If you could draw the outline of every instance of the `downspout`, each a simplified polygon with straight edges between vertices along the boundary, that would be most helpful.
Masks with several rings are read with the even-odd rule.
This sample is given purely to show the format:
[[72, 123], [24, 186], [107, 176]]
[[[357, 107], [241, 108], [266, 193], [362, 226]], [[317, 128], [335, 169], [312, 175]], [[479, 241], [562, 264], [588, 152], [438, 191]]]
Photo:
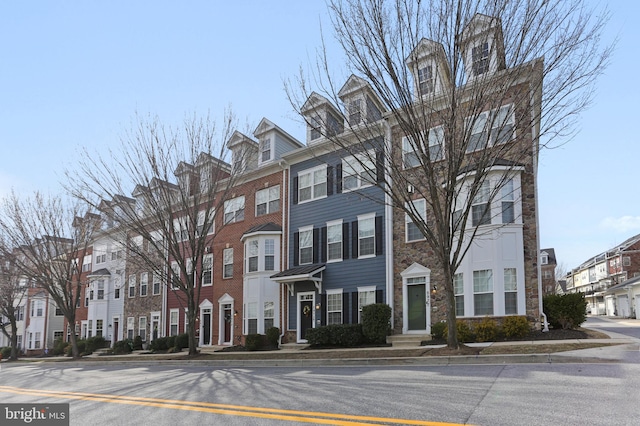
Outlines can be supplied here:
[[[284, 270], [288, 269], [288, 256], [286, 256], [285, 246], [288, 246], [288, 229], [287, 220], [289, 216], [289, 205], [288, 200], [289, 192], [285, 191], [289, 167], [284, 159], [280, 159], [278, 163], [282, 170], [282, 190], [281, 192], [283, 201], [282, 216], [281, 260], [280, 262], [283, 266]], [[282, 302], [280, 311], [281, 319], [281, 333], [278, 340], [278, 346], [280, 347], [285, 333], [286, 325], [286, 313], [285, 306], [289, 307], [286, 299], [287, 293], [284, 285], [281, 282], [281, 298]], [[284, 213], [286, 206], [286, 214]]]
[[[393, 331], [394, 325], [394, 286], [393, 239], [393, 215], [392, 200], [386, 188], [385, 191], [385, 245], [386, 249], [385, 253], [386, 287], [386, 295], [387, 303], [391, 308], [391, 328]], [[389, 164], [391, 153], [391, 128], [387, 120], [383, 120], [385, 132], [384, 139], [385, 149], [389, 156], [385, 155], [385, 182], [382, 183], [390, 189], [392, 184]]]

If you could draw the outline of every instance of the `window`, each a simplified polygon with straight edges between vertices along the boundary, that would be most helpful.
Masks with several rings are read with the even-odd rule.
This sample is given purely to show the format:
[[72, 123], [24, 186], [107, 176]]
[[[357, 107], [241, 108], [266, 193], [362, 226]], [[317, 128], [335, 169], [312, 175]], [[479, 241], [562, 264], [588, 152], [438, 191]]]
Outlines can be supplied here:
[[502, 214], [502, 223], [514, 223], [515, 219], [514, 204], [514, 190], [513, 179], [509, 179], [501, 188], [502, 196], [501, 206]]
[[315, 140], [321, 137], [321, 129], [322, 123], [321, 119], [318, 115], [314, 115], [309, 118], [310, 134], [310, 140]]
[[444, 130], [443, 126], [439, 126], [430, 129], [428, 133], [429, 151], [429, 155], [430, 161], [438, 161], [444, 159]]
[[181, 282], [181, 273], [180, 268], [177, 262], [175, 262], [175, 261], [171, 263], [171, 277], [172, 289], [176, 289], [180, 288]]
[[41, 345], [41, 332], [35, 332], [35, 338], [34, 345], [34, 349], [40, 349]]
[[342, 324], [342, 303], [343, 297], [342, 290], [341, 289], [337, 290], [327, 290], [327, 297], [326, 301], [327, 305], [327, 325], [338, 324]]
[[325, 165], [314, 169], [301, 172], [298, 175], [298, 202], [304, 202], [327, 196], [327, 170]]
[[275, 270], [275, 239], [265, 239], [264, 244], [264, 271], [271, 271]]
[[87, 272], [91, 270], [92, 256], [90, 255], [86, 255], [83, 259], [82, 272]]
[[342, 231], [343, 225], [342, 221], [333, 222], [327, 223], [327, 261], [335, 261], [342, 260], [343, 256], [343, 238]]
[[97, 321], [96, 319], [96, 336], [103, 336], [103, 321], [102, 319], [98, 319]]
[[229, 278], [233, 277], [233, 248], [228, 248], [223, 250], [223, 278]]
[[42, 317], [43, 315], [43, 301], [41, 300], [33, 300], [31, 304], [31, 317]]
[[517, 306], [517, 277], [515, 268], [504, 268], [504, 279], [505, 313], [506, 315], [518, 313]]
[[358, 321], [360, 322], [362, 309], [365, 306], [375, 303], [375, 287], [358, 287], [358, 307], [359, 317]]
[[622, 258], [623, 262], [623, 266], [629, 266], [631, 265], [631, 261], [630, 257], [626, 256]]
[[105, 284], [104, 280], [98, 280], [97, 283], [97, 300], [104, 300], [105, 290]]
[[114, 299], [120, 299], [120, 288], [115, 288], [114, 291]]
[[548, 264], [548, 255], [546, 254], [542, 254], [541, 257], [541, 264], [544, 265]]
[[371, 152], [361, 154], [351, 157], [343, 158], [342, 162], [343, 178], [343, 191], [355, 190], [372, 185], [376, 182], [376, 170], [373, 158], [374, 154]]
[[161, 284], [160, 277], [159, 275], [154, 273], [153, 276], [153, 284], [152, 293], [153, 295], [157, 295], [160, 294]]
[[272, 159], [271, 156], [271, 139], [267, 138], [260, 141], [260, 158], [262, 163], [266, 162]]
[[174, 230], [175, 240], [179, 242], [181, 241], [185, 241], [189, 239], [188, 222], [187, 217], [183, 217], [177, 218], [173, 220], [173, 226]]
[[134, 336], [135, 317], [127, 317], [127, 339], [133, 340]]
[[477, 271], [473, 271], [474, 301], [474, 316], [493, 315], [493, 285], [492, 270], [481, 270]]
[[199, 181], [199, 189], [201, 194], [206, 194], [211, 186], [212, 175], [212, 171], [211, 164], [204, 164], [201, 168], [200, 172]]
[[62, 341], [64, 335], [64, 331], [54, 331], [54, 341]]
[[202, 266], [202, 286], [208, 286], [212, 285], [212, 278], [213, 258], [213, 254], [203, 255]]
[[136, 276], [137, 275], [130, 275], [129, 278], [128, 296], [131, 298], [135, 296]]
[[372, 214], [365, 217], [358, 217], [358, 250], [359, 258], [375, 255], [375, 218]]
[[403, 167], [406, 169], [418, 166], [420, 162], [418, 155], [418, 150], [415, 144], [411, 139], [407, 137], [403, 137], [402, 141], [402, 145]]
[[257, 334], [257, 302], [250, 302], [246, 304], [245, 311], [246, 319], [245, 317], [246, 329], [247, 334]]
[[477, 76], [488, 72], [489, 68], [489, 47], [488, 42], [484, 42], [477, 45], [472, 48], [472, 68], [474, 76]]
[[420, 96], [427, 94], [432, 93], [434, 89], [434, 82], [433, 75], [432, 66], [429, 65], [418, 69], [418, 92]]
[[490, 140], [493, 145], [505, 143], [513, 139], [514, 131], [515, 117], [513, 111], [513, 104], [505, 105], [497, 109], [492, 112], [492, 122]]
[[111, 259], [112, 261], [119, 260], [123, 258], [123, 251], [122, 249], [118, 249], [111, 252]]
[[491, 223], [489, 195], [490, 191], [489, 182], [490, 181], [486, 180], [481, 183], [477, 193], [472, 202], [472, 225], [477, 226], [489, 224]]
[[551, 279], [553, 276], [552, 271], [546, 270], [543, 273], [543, 277], [546, 279]]
[[308, 264], [313, 263], [313, 228], [309, 226], [308, 228], [300, 229], [299, 234], [299, 265]]
[[464, 288], [463, 273], [458, 273], [454, 275], [454, 280], [453, 284], [454, 288], [455, 306], [456, 316], [464, 316]]
[[57, 306], [55, 308], [55, 316], [62, 316], [63, 314], [61, 309]]
[[177, 336], [178, 334], [178, 323], [179, 319], [178, 314], [179, 314], [178, 309], [171, 309], [170, 312], [170, 326], [169, 335], [172, 336]]
[[208, 212], [208, 220], [205, 220], [207, 216], [207, 211], [199, 211], [197, 217], [197, 224], [198, 236], [207, 235], [213, 233], [214, 225], [215, 212], [212, 208]]
[[249, 240], [246, 247], [247, 253], [247, 272], [254, 272], [258, 270], [259, 248], [259, 244], [258, 240]]
[[264, 309], [263, 313], [264, 319], [264, 331], [266, 334], [266, 331], [270, 328], [274, 326], [274, 312], [275, 314], [274, 306], [275, 306], [274, 302], [270, 301], [271, 302], [264, 302]]
[[466, 118], [467, 125], [472, 125], [466, 150], [468, 153], [486, 148], [488, 143], [488, 136], [486, 126], [487, 126], [488, 112], [483, 112], [476, 117], [475, 120], [472, 118]]
[[139, 325], [138, 334], [141, 338], [141, 339], [144, 343], [147, 339], [146, 340], [147, 332], [146, 333], [147, 325], [147, 318], [146, 316], [144, 317], [139, 317]]
[[141, 274], [140, 287], [140, 296], [146, 296], [148, 291], [148, 272], [147, 274], [146, 272]]
[[260, 216], [266, 214], [273, 213], [279, 211], [280, 207], [280, 186], [276, 185], [271, 187], [260, 190], [256, 192], [256, 216]]
[[244, 220], [245, 196], [240, 196], [224, 202], [224, 224], [232, 223]]
[[348, 119], [348, 123], [353, 126], [357, 125], [361, 122], [362, 118], [362, 99], [354, 99], [349, 101], [347, 107]]
[[106, 263], [106, 258], [107, 257], [106, 253], [101, 253], [103, 254], [98, 254], [96, 257], [96, 264]]
[[[405, 233], [407, 242], [416, 241], [425, 239], [425, 237], [422, 233], [417, 225], [413, 221], [409, 215], [405, 213]], [[414, 211], [421, 217], [423, 223], [426, 223], [426, 201], [422, 199], [412, 201]]]
[[24, 319], [25, 306], [18, 306], [17, 308], [16, 306], [15, 313], [16, 321], [23, 321]]

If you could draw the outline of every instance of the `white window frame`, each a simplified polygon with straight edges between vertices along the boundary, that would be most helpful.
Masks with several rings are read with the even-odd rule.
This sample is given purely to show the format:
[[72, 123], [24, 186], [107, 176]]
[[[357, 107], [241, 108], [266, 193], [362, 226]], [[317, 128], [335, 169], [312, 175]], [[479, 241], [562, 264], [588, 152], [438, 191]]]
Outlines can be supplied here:
[[[207, 211], [203, 210], [198, 212], [197, 217], [197, 235], [200, 236], [204, 235], [205, 219]], [[210, 209], [208, 215], [209, 213], [209, 218], [208, 223], [209, 227], [206, 231], [206, 235], [210, 235], [214, 233], [215, 229], [215, 211], [212, 209]]]
[[419, 153], [417, 147], [413, 141], [413, 139], [406, 136], [402, 137], [402, 155], [403, 169], [408, 169], [416, 167], [420, 165], [420, 161], [418, 157]]
[[[480, 187], [472, 201], [471, 212], [472, 227], [486, 225], [490, 225], [492, 222], [492, 216], [490, 199], [491, 197], [491, 185], [489, 180], [487, 177], [480, 185]], [[479, 212], [476, 216], [476, 207], [480, 208]]]
[[250, 273], [259, 271], [260, 250], [259, 243], [259, 239], [250, 239], [245, 244], [245, 260], [246, 258], [245, 268], [246, 272]]
[[364, 112], [363, 103], [363, 99], [360, 97], [355, 97], [347, 101], [347, 121], [350, 126], [356, 126], [360, 124], [363, 120]]
[[[421, 232], [417, 225], [415, 225], [413, 221], [409, 215], [405, 212], [405, 242], [424, 241], [426, 238]], [[413, 204], [414, 208], [418, 212], [422, 219], [426, 224], [426, 200], [423, 198], [419, 199], [413, 200], [412, 199], [411, 204]], [[415, 230], [422, 236], [419, 238], [414, 238], [410, 239], [410, 228], [414, 226]], [[406, 203], [407, 210], [409, 207], [409, 203]], [[422, 207], [418, 207], [417, 204], [422, 204]]]
[[[469, 140], [466, 149], [467, 153], [473, 152], [509, 142], [515, 138], [515, 116], [513, 104], [505, 104], [497, 108], [479, 113], [475, 119], [468, 117], [464, 120], [467, 126], [473, 122], [473, 126], [470, 132]], [[477, 134], [477, 139], [472, 143]]]
[[[343, 315], [343, 289], [338, 289], [326, 290], [326, 325], [338, 324], [342, 324], [344, 320]], [[332, 313], [334, 316], [338, 316], [334, 314], [339, 314], [339, 321], [332, 320]]]
[[[274, 271], [276, 268], [276, 246], [274, 238], [265, 238], [263, 246], [264, 247], [263, 254], [263, 266], [262, 270], [267, 271]], [[268, 263], [266, 259], [271, 258], [271, 262], [272, 267], [268, 267]]]
[[[152, 295], [157, 295], [161, 294], [162, 283], [160, 275], [156, 273], [153, 274]], [[156, 290], [157, 287], [157, 292]]]
[[435, 74], [433, 70], [433, 64], [424, 64], [417, 68], [417, 87], [419, 96], [423, 96], [434, 93], [435, 89]]
[[[169, 313], [169, 336], [177, 336], [179, 333], [179, 309], [171, 309]], [[175, 333], [174, 335], [173, 327], [175, 327]]]
[[[233, 270], [234, 260], [233, 247], [230, 248], [225, 248], [223, 251], [223, 267], [222, 269], [223, 279], [233, 278]], [[228, 266], [232, 267], [230, 273], [228, 273]]]
[[[495, 312], [495, 288], [492, 269], [486, 269], [482, 270], [473, 270], [473, 284], [474, 306], [473, 305], [474, 316], [492, 316]], [[477, 305], [476, 296], [488, 295], [491, 294], [491, 302], [489, 311], [478, 312]], [[481, 273], [488, 273], [487, 276], [481, 276]]]
[[142, 341], [145, 342], [147, 341], [147, 317], [145, 316], [141, 316], [138, 320], [138, 334], [141, 338]]
[[175, 240], [176, 242], [180, 242], [185, 241], [189, 239], [188, 220], [186, 216], [181, 217], [173, 219], [173, 224]]
[[465, 316], [465, 299], [464, 292], [465, 288], [464, 281], [464, 273], [455, 273], [453, 279], [453, 287], [455, 302], [455, 306], [456, 316]]
[[[244, 320], [244, 328], [245, 326], [244, 334], [253, 334], [258, 333], [258, 301], [253, 301], [245, 303], [244, 314], [245, 315]], [[255, 321], [255, 330], [251, 330], [251, 322]]]
[[[515, 186], [513, 177], [504, 182], [501, 191], [501, 198], [500, 202], [501, 210], [501, 222], [504, 224], [515, 223], [515, 194], [514, 190]], [[511, 212], [511, 217], [510, 219], [507, 212]]]
[[[505, 315], [518, 315], [518, 287], [517, 268], [504, 268], [503, 272], [504, 278], [504, 305]], [[515, 305], [513, 311], [508, 312], [507, 295], [514, 295], [514, 301]]]
[[[202, 259], [202, 270], [201, 285], [204, 287], [213, 285], [213, 254], [205, 254]], [[205, 277], [208, 277], [208, 280], [205, 280]]]
[[245, 202], [245, 197], [246, 196], [242, 195], [226, 201], [225, 200], [224, 207], [224, 223], [227, 224], [239, 222], [244, 220]]
[[98, 280], [97, 280], [96, 284], [97, 292], [97, 300], [104, 300], [105, 298], [105, 281], [102, 279]]
[[127, 317], [127, 339], [129, 339], [133, 340], [133, 339], [135, 335], [135, 317]]
[[275, 301], [263, 301], [263, 321], [264, 333], [266, 333], [269, 328], [275, 326]]
[[[280, 185], [275, 185], [273, 186], [256, 191], [255, 196], [256, 200], [255, 205], [256, 210], [255, 213], [256, 217], [280, 211]], [[263, 211], [260, 211], [262, 206], [264, 206]]]
[[[341, 219], [339, 220], [331, 221], [326, 223], [327, 235], [327, 245], [326, 249], [327, 257], [327, 263], [338, 262], [343, 261], [343, 220]], [[332, 257], [331, 254], [331, 246], [339, 246], [338, 256]], [[332, 236], [331, 229], [338, 229], [337, 235]]]
[[148, 274], [147, 272], [143, 272], [140, 276], [140, 296], [145, 298], [148, 294]]
[[[271, 137], [260, 140], [259, 145], [259, 164], [264, 164], [269, 162], [273, 160], [273, 142], [272, 144], [273, 138]], [[265, 156], [268, 152], [268, 156], [266, 159]]]
[[490, 44], [488, 40], [473, 45], [471, 49], [471, 69], [474, 77], [476, 77], [488, 73], [490, 70], [491, 61], [490, 52]]
[[[375, 304], [376, 292], [376, 286], [364, 286], [362, 287], [357, 287], [358, 293], [358, 322], [360, 323], [361, 321], [362, 307], [372, 304]], [[372, 297], [372, 301], [369, 300], [370, 297]]]
[[[299, 228], [298, 235], [298, 251], [299, 249], [298, 258], [298, 265], [313, 264], [313, 249], [314, 251], [313, 242], [313, 226], [308, 226]], [[303, 250], [310, 250], [310, 255], [308, 255], [309, 259], [306, 258], [307, 255], [305, 251], [305, 257], [303, 262]], [[306, 241], [305, 242], [306, 245], [303, 245], [303, 238], [308, 235], [308, 245]]]
[[[358, 259], [362, 259], [371, 258], [376, 256], [375, 226], [375, 213], [369, 213], [371, 214], [361, 215], [357, 216], [358, 224]], [[370, 238], [372, 241], [372, 252], [370, 253], [363, 254], [363, 240], [369, 240]], [[363, 224], [371, 222], [371, 230], [367, 229], [365, 235]]]
[[[375, 152], [371, 151], [367, 151], [353, 156], [346, 157], [342, 159], [342, 192], [348, 192], [355, 191], [375, 185], [376, 179], [376, 173]], [[354, 184], [349, 183], [353, 179]], [[368, 178], [362, 176], [366, 176], [368, 174]]]
[[136, 283], [137, 279], [135, 274], [131, 274], [130, 276], [129, 274], [128, 287], [128, 293], [127, 293], [129, 298], [134, 298], [136, 294]]
[[[327, 166], [324, 165], [319, 166], [301, 171], [297, 173], [298, 181], [298, 204], [308, 202], [327, 197]], [[309, 196], [303, 196], [303, 190], [309, 189]], [[308, 176], [309, 183], [303, 186], [303, 181]]]
[[171, 264], [171, 274], [170, 278], [171, 286], [172, 289], [179, 289], [180, 287], [181, 277], [181, 273], [179, 265], [177, 261], [172, 261]]

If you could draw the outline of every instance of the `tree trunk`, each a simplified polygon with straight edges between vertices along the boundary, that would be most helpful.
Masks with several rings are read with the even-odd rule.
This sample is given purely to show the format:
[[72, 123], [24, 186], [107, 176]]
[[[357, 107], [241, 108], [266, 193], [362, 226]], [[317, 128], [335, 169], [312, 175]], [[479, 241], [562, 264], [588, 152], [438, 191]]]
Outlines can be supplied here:
[[80, 358], [80, 356], [77, 341], [77, 337], [75, 333], [75, 323], [68, 322], [70, 324], [72, 329], [70, 335], [71, 344], [72, 348], [72, 357], [75, 359]]
[[17, 334], [17, 325], [14, 317], [11, 321], [11, 354], [9, 360], [14, 361], [18, 360]]
[[447, 319], [447, 346], [452, 349], [458, 349], [459, 345], [457, 333], [455, 298], [453, 280], [453, 275], [450, 270], [450, 266], [446, 265], [444, 268], [445, 274], [445, 291], [447, 311], [446, 317]]

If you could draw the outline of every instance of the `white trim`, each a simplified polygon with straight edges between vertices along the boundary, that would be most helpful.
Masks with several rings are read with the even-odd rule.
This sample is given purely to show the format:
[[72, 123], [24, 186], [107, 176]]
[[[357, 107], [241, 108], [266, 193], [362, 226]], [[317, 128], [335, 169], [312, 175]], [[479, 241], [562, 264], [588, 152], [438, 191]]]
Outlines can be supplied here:
[[[234, 340], [234, 326], [236, 317], [235, 312], [235, 301], [227, 292], [223, 296], [218, 299], [218, 312], [219, 322], [218, 345], [232, 345]], [[224, 305], [230, 305], [231, 314], [230, 335], [230, 341], [224, 341]]]
[[[327, 187], [327, 178], [326, 173], [327, 167], [326, 163], [321, 165], [317, 166], [303, 170], [297, 172], [296, 176], [298, 179], [298, 186], [297, 190], [298, 192], [297, 196], [298, 204], [302, 204], [325, 198], [327, 197], [328, 188]], [[301, 187], [300, 182], [300, 175], [310, 174], [311, 178], [311, 197], [306, 200], [301, 200], [300, 195], [300, 191]], [[325, 195], [316, 196], [314, 188], [316, 184], [314, 178], [315, 172], [319, 171], [324, 169], [325, 185]]]
[[311, 301], [312, 305], [311, 314], [312, 318], [311, 324], [311, 328], [315, 328], [316, 315], [316, 311], [315, 307], [316, 303], [316, 293], [312, 291], [310, 292], [301, 292], [297, 293], [296, 301], [297, 305], [296, 326], [296, 333], [297, 343], [307, 343], [307, 339], [302, 339], [300, 334], [301, 332], [301, 314], [302, 316], [301, 307], [301, 302], [305, 301], [303, 297], [311, 295], [312, 297]]
[[[337, 219], [339, 220], [334, 220], [326, 223], [327, 234], [327, 238], [325, 250], [326, 250], [327, 258], [326, 263], [334, 263], [343, 261], [344, 246], [344, 240], [345, 236], [343, 234], [343, 219]], [[340, 226], [340, 245], [341, 247], [340, 258], [333, 259], [329, 259], [329, 228], [334, 226]]]

